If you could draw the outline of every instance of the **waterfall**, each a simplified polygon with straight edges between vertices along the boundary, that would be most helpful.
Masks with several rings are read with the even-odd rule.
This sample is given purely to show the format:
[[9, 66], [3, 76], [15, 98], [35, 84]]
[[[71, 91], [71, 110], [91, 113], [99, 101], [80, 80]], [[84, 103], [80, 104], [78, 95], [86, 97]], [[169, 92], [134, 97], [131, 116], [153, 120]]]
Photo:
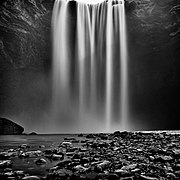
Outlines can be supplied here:
[[[75, 1], [67, 0], [56, 0], [54, 5], [52, 21], [53, 53], [53, 89], [52, 110], [54, 122], [61, 121], [67, 121], [61, 119], [66, 118], [71, 119], [69, 124], [72, 125], [71, 121], [76, 123], [76, 127], [85, 127], [90, 130], [96, 130], [97, 126], [101, 126], [103, 131], [110, 131], [113, 125], [114, 124], [118, 124], [120, 130], [127, 128], [128, 114], [128, 77], [126, 27], [124, 0], [108, 0], [107, 2], [103, 0], [79, 0]], [[75, 26], [71, 26], [74, 22]], [[114, 110], [118, 108], [118, 112]]]

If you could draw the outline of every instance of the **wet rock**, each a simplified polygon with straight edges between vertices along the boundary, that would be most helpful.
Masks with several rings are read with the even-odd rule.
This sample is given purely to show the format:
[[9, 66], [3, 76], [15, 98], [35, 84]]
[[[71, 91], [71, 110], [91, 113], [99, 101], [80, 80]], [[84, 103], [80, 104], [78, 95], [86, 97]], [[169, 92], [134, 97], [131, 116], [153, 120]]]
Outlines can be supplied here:
[[10, 171], [11, 172], [5, 172], [4, 175], [10, 177], [14, 176], [14, 172]]
[[12, 161], [10, 160], [0, 160], [0, 168], [4, 168], [2, 169], [9, 167], [13, 166], [12, 165]]
[[110, 161], [105, 160], [105, 161], [99, 163], [95, 166], [94, 170], [97, 172], [103, 172], [103, 170], [104, 170], [110, 166]]
[[27, 177], [23, 177], [22, 180], [41, 180], [41, 178], [37, 176], [25, 176]]
[[119, 137], [124, 138], [128, 136], [130, 134], [126, 131], [121, 132], [119, 131], [115, 131], [113, 134], [114, 137]]
[[6, 168], [5, 167], [4, 172], [11, 172], [12, 170], [12, 168]]
[[66, 142], [62, 142], [61, 144], [62, 146], [66, 146], [67, 148], [67, 146], [71, 147], [72, 145], [72, 143], [67, 141]]
[[108, 135], [106, 134], [100, 133], [99, 136], [101, 139], [102, 140], [107, 140], [108, 139]]
[[74, 154], [74, 152], [68, 152], [67, 151], [66, 156], [73, 156]]
[[8, 160], [10, 157], [10, 155], [6, 152], [1, 152], [0, 155], [0, 160]]
[[129, 177], [123, 177], [119, 179], [121, 180], [134, 180], [133, 176]]
[[42, 158], [39, 159], [34, 162], [38, 165], [46, 164], [46, 160]]
[[143, 180], [158, 180], [158, 178], [150, 177], [144, 175], [140, 175], [140, 178]]
[[90, 138], [94, 138], [96, 137], [92, 134], [88, 134], [87, 136], [86, 134], [86, 138], [92, 139]]
[[73, 159], [80, 159], [82, 155], [81, 153], [77, 153], [73, 155], [72, 158]]
[[54, 150], [52, 149], [47, 149], [43, 151], [44, 153], [48, 155], [52, 154]]
[[60, 169], [58, 170], [53, 173], [48, 174], [46, 179], [49, 180], [53, 180], [57, 179], [58, 180], [59, 179], [64, 180], [69, 179], [67, 178], [73, 175], [71, 174], [73, 174], [71, 170], [64, 169]]
[[42, 155], [42, 151], [38, 150], [34, 150], [36, 151], [30, 151], [24, 152], [19, 154], [19, 157], [22, 158], [34, 157], [38, 157]]
[[39, 148], [45, 148], [45, 145], [40, 145]]
[[70, 160], [64, 160], [60, 162], [55, 166], [62, 167], [64, 167], [73, 162]]
[[63, 139], [66, 141], [73, 141], [77, 139], [72, 137], [68, 137]]
[[113, 173], [109, 173], [108, 175], [107, 173], [107, 179], [110, 180], [119, 180], [119, 176], [117, 174]]
[[82, 152], [87, 152], [89, 150], [86, 148], [80, 148], [79, 151]]
[[173, 168], [175, 171], [179, 171], [180, 169], [180, 164], [175, 164]]
[[79, 140], [73, 140], [70, 142], [75, 143], [79, 143]]
[[14, 171], [14, 172], [17, 176], [24, 177], [25, 175], [24, 171], [18, 170], [19, 171]]
[[26, 144], [22, 144], [18, 147], [22, 149], [30, 148], [31, 147]]
[[172, 162], [174, 159], [170, 156], [156, 156], [155, 159], [156, 161], [165, 162]]
[[137, 166], [137, 164], [133, 164], [125, 166], [124, 166], [120, 169], [123, 170], [132, 170], [136, 168]]
[[80, 172], [85, 172], [90, 168], [85, 168], [85, 167], [81, 165], [78, 165], [74, 167], [74, 170]]
[[78, 134], [78, 137], [83, 137], [83, 134]]
[[59, 154], [61, 155], [56, 154], [52, 154], [51, 159], [54, 160], [63, 160], [64, 159], [64, 155]]
[[127, 170], [117, 169], [118, 170], [113, 171], [121, 177], [131, 177], [132, 175], [133, 174], [128, 171]]
[[89, 163], [90, 161], [90, 157], [85, 157], [81, 158], [80, 163], [81, 161], [81, 164]]
[[173, 149], [172, 151], [175, 156], [180, 156], [180, 149]]
[[56, 171], [60, 168], [59, 166], [55, 166], [47, 170], [49, 173], [52, 173]]
[[167, 173], [166, 176], [167, 174], [167, 179], [178, 179], [174, 173]]

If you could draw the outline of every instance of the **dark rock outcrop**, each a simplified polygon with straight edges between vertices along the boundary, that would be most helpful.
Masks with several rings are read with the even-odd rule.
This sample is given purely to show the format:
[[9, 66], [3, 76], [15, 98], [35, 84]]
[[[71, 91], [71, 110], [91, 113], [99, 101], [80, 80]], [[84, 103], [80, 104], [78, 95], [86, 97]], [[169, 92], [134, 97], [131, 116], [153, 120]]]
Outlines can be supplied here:
[[36, 135], [38, 134], [34, 132], [30, 132], [32, 133], [29, 133], [29, 135]]
[[17, 124], [13, 122], [12, 121], [5, 118], [0, 118], [0, 135], [18, 135], [23, 133], [24, 129], [24, 128]]

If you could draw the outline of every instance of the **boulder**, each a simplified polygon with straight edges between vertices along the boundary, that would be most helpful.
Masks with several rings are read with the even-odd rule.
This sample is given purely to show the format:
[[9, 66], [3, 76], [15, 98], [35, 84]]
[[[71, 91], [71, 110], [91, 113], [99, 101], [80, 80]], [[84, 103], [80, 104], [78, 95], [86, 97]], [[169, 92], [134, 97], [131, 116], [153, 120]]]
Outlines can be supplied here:
[[23, 127], [17, 124], [12, 121], [5, 118], [0, 118], [0, 135], [18, 135], [23, 133], [24, 129]]

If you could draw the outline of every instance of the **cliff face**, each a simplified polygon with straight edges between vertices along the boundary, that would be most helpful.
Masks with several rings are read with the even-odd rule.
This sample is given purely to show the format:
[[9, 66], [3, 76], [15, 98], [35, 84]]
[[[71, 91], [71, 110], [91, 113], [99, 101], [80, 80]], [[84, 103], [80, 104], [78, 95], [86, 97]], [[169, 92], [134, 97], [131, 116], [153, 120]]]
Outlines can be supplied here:
[[14, 68], [25, 68], [25, 67], [38, 69], [42, 69], [46, 59], [44, 58], [49, 56], [44, 49], [48, 49], [50, 45], [50, 37], [48, 36], [50, 31], [51, 12], [47, 9], [45, 7], [40, 0], [6, 0], [1, 4], [0, 9], [0, 58], [7, 63], [8, 62]]
[[180, 114], [178, 109], [180, 100], [179, 95], [180, 85], [180, 78], [179, 80], [180, 71], [179, 67], [180, 63], [180, 2], [175, 0], [169, 0], [165, 1], [161, 0], [142, 0], [133, 1], [129, 0], [127, 4], [127, 20], [128, 40], [129, 62], [129, 83], [130, 101], [132, 117], [135, 117], [144, 123], [149, 125], [153, 130], [154, 127], [158, 128], [162, 128], [162, 127], [174, 129], [179, 127], [178, 118]]
[[[47, 76], [50, 69], [51, 59], [51, 15], [53, 6], [53, 2], [44, 0], [4, 0], [0, 2], [0, 85], [0, 114], [3, 115], [18, 113], [28, 110], [29, 111], [40, 111], [40, 106], [43, 107], [44, 101], [47, 101], [48, 85], [49, 87]], [[39, 94], [43, 95], [40, 98]]]
[[19, 135], [23, 133], [24, 129], [24, 128], [17, 124], [13, 122], [12, 121], [5, 118], [0, 118], [0, 135]]

